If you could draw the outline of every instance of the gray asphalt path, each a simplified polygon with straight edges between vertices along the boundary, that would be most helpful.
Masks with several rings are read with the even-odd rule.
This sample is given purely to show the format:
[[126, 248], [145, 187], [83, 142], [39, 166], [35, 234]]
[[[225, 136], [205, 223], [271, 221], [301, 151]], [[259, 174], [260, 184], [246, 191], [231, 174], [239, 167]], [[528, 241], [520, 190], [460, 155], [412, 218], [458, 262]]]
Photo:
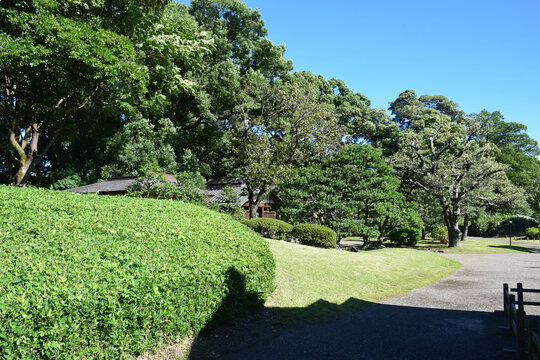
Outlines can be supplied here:
[[[405, 295], [347, 313], [337, 320], [282, 329], [277, 332], [260, 335], [246, 336], [240, 343], [235, 342], [214, 351], [213, 358], [227, 359], [516, 359], [514, 354], [504, 352], [503, 348], [515, 347], [511, 336], [497, 329], [498, 325], [504, 325], [504, 319], [494, 315], [493, 311], [502, 308], [502, 283], [507, 282], [514, 285], [520, 281], [527, 287], [540, 288], [540, 253], [524, 253], [520, 254], [499, 254], [477, 255], [444, 254], [461, 262], [463, 266], [451, 276], [429, 286], [411, 291]], [[540, 315], [540, 308], [526, 308], [527, 314]], [[199, 360], [195, 351], [190, 358]]]

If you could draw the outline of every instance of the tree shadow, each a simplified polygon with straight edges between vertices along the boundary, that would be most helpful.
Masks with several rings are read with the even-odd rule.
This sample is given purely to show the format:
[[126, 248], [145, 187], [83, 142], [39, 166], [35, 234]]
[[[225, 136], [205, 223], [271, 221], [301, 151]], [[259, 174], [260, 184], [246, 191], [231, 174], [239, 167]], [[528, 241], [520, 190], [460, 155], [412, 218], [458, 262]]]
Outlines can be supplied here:
[[535, 252], [535, 249], [533, 248], [523, 246], [519, 246], [513, 245], [514, 246], [504, 245], [490, 245], [487, 247], [494, 248], [503, 249], [507, 249], [522, 252], [531, 253]]
[[[259, 294], [246, 292], [244, 276], [235, 269], [229, 269], [227, 276], [228, 295], [207, 325], [192, 343], [188, 359], [262, 359], [384, 359], [388, 358], [411, 359], [516, 359], [515, 355], [503, 352], [503, 348], [515, 348], [514, 339], [508, 334], [497, 330], [498, 325], [505, 325], [504, 318], [498, 318], [491, 312], [452, 310], [373, 303], [352, 297], [339, 306], [321, 299], [306, 307], [298, 308], [281, 308], [263, 307]], [[249, 316], [240, 318], [239, 314]]]

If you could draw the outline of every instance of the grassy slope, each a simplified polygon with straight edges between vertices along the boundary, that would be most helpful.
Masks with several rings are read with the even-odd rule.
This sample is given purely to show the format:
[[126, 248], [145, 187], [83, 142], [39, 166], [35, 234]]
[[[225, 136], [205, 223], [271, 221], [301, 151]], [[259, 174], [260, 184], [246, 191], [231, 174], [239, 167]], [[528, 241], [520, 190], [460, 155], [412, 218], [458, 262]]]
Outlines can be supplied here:
[[387, 249], [356, 253], [316, 248], [270, 240], [269, 244], [276, 260], [277, 288], [266, 303], [270, 307], [305, 307], [321, 299], [339, 305], [352, 298], [368, 301], [375, 301], [402, 294], [408, 290], [432, 283], [452, 273], [460, 266], [459, 262], [435, 254], [408, 249]]

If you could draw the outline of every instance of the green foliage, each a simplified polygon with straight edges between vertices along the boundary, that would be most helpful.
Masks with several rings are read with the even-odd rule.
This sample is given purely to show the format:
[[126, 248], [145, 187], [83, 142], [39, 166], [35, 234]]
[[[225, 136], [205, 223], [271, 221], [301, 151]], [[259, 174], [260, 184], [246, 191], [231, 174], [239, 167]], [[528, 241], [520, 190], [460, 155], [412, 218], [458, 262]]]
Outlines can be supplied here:
[[540, 229], [537, 227], [530, 227], [525, 230], [525, 236], [530, 239], [538, 239], [540, 236]]
[[438, 226], [434, 228], [433, 228], [430, 233], [432, 240], [433, 240], [442, 244], [447, 244], [448, 242], [448, 229], [444, 226]]
[[403, 225], [417, 226], [421, 221], [414, 209], [414, 204], [407, 203], [404, 197], [399, 191], [400, 182], [391, 166], [382, 159], [381, 152], [368, 145], [350, 145], [338, 151], [330, 153], [319, 162], [300, 169], [294, 170], [278, 189], [277, 194], [282, 200], [279, 212], [291, 223], [309, 222], [328, 226], [336, 231], [340, 238], [348, 236], [361, 236], [366, 240], [383, 237], [387, 228]]
[[253, 218], [241, 221], [246, 225], [251, 228], [258, 233], [265, 237], [273, 239], [286, 240], [290, 235], [293, 229], [293, 226], [283, 221], [275, 219], [269, 218]]
[[298, 239], [301, 244], [306, 245], [327, 248], [332, 248], [336, 246], [337, 240], [337, 236], [336, 232], [329, 228], [325, 226], [316, 224], [300, 224], [295, 226], [292, 231], [292, 237]]
[[208, 322], [230, 317], [261, 304], [273, 288], [274, 262], [266, 242], [229, 217], [196, 205], [164, 200], [84, 195], [46, 190], [0, 187], [0, 304], [0, 358], [5, 359], [122, 359], [148, 351], [160, 343], [173, 342], [200, 331]]
[[421, 237], [421, 230], [416, 228], [404, 227], [399, 227], [390, 231], [388, 235], [389, 238], [392, 242], [403, 245], [411, 245], [409, 246], [416, 245], [420, 241]]
[[245, 212], [240, 203], [240, 198], [238, 194], [234, 188], [230, 186], [226, 186], [222, 188], [220, 198], [220, 204], [216, 206], [216, 209], [222, 212], [230, 214], [236, 219], [241, 220], [245, 218]]
[[538, 227], [539, 225], [538, 221], [532, 217], [516, 215], [506, 219], [499, 224], [498, 229], [498, 233], [507, 235], [511, 234], [516, 236], [520, 235], [520, 236], [524, 235], [527, 228], [532, 227]]

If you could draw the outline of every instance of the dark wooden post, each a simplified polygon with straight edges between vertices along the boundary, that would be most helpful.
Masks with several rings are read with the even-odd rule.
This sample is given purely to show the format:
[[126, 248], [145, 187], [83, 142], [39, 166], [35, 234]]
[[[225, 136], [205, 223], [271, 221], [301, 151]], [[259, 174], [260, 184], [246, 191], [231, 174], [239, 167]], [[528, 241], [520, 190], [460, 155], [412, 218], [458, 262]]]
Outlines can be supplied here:
[[509, 295], [508, 314], [508, 325], [510, 330], [512, 331], [513, 327], [512, 326], [513, 317], [512, 310], [513, 305], [514, 307], [515, 301], [515, 295], [511, 294]]
[[508, 299], [507, 297], [509, 293], [509, 285], [506, 283], [504, 283], [503, 286], [503, 303], [504, 307], [503, 309], [504, 313], [508, 316]]
[[519, 309], [517, 311], [516, 327], [516, 331], [517, 349], [518, 353], [523, 354], [525, 350], [525, 321], [526, 315], [524, 311]]
[[538, 323], [536, 320], [530, 319], [528, 321], [528, 356], [529, 360], [534, 360], [537, 355], [538, 351], [537, 347], [536, 346], [534, 333], [538, 334]]
[[518, 305], [519, 310], [524, 311], [524, 306], [523, 301], [524, 303], [523, 296], [523, 287], [522, 283], [518, 283], [517, 286]]

